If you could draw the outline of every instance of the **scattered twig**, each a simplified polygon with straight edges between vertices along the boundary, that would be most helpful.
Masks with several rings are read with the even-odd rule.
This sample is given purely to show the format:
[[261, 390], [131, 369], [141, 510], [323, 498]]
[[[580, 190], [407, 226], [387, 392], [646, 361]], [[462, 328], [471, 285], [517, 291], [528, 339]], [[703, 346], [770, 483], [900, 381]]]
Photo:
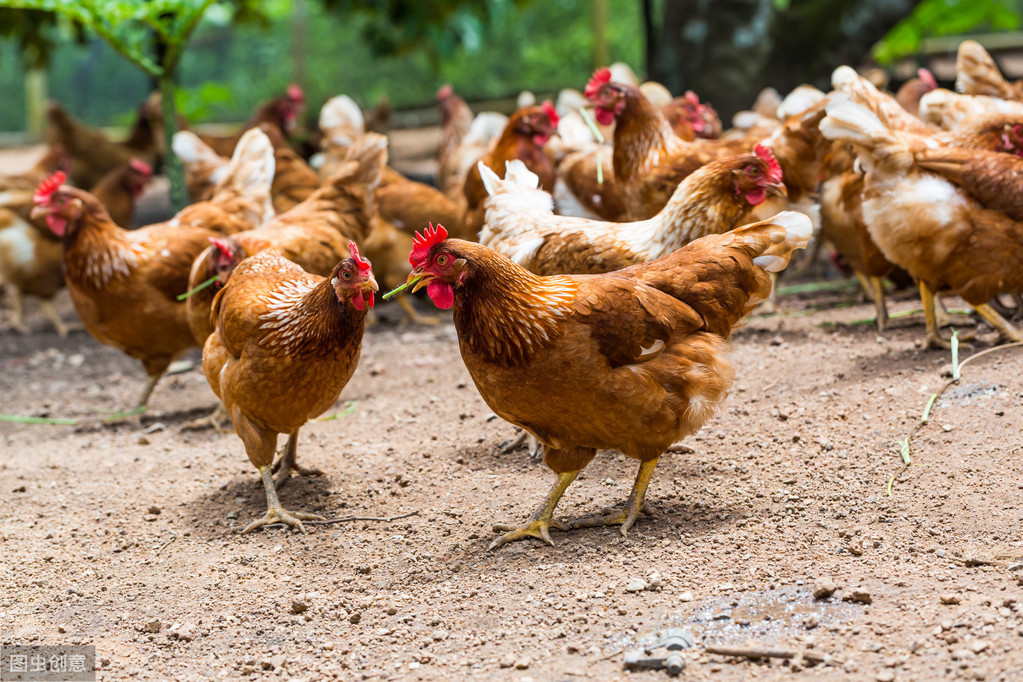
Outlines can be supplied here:
[[710, 645], [704, 647], [705, 653], [728, 656], [741, 657], [753, 659], [764, 658], [774, 658], [791, 659], [801, 656], [805, 661], [813, 663], [832, 663], [841, 664], [839, 660], [828, 655], [812, 651], [796, 651], [755, 647], [741, 647]]
[[359, 521], [367, 521], [390, 522], [420, 514], [418, 510], [415, 510], [399, 515], [388, 517], [353, 516], [335, 519], [331, 519], [320, 521], [306, 521], [305, 523], [309, 525], [330, 525], [348, 522]]
[[986, 355], [999, 351], [1023, 346], [1023, 342], [1013, 342], [992, 347], [976, 353], [959, 362], [958, 357], [958, 332], [954, 330], [951, 341], [952, 369], [952, 377], [940, 389], [930, 396], [920, 419], [911, 429], [905, 438], [899, 441], [901, 455], [904, 463], [902, 468], [891, 476], [886, 487], [886, 494], [891, 497], [895, 480], [911, 465], [910, 452], [911, 438], [922, 428], [928, 424], [930, 416], [938, 398], [952, 385], [959, 383], [963, 367], [975, 360]]
[[155, 554], [158, 555], [167, 547], [178, 539], [177, 535], [171, 537], [171, 539], [166, 542], [159, 547], [155, 550]]

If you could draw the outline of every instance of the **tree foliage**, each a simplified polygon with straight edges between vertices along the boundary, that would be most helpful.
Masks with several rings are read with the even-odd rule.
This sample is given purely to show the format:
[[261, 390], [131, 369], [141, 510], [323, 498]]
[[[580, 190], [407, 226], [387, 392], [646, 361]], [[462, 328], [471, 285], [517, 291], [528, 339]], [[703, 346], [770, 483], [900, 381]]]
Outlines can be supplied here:
[[1020, 0], [923, 0], [908, 17], [901, 21], [880, 41], [874, 46], [872, 53], [875, 59], [882, 64], [888, 64], [900, 58], [917, 53], [925, 37], [960, 35], [973, 31], [990, 32], [1019, 29], [1023, 4]]

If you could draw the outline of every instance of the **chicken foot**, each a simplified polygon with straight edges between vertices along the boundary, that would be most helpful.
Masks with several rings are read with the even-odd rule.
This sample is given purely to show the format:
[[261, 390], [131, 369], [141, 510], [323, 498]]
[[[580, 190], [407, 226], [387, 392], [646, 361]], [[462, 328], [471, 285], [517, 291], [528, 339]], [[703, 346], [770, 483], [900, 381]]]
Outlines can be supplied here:
[[26, 335], [30, 333], [30, 330], [24, 321], [24, 297], [19, 291], [15, 291], [13, 298], [13, 309], [11, 315], [11, 325], [18, 333]]
[[544, 501], [532, 515], [525, 524], [518, 526], [507, 524], [493, 524], [493, 530], [500, 532], [509, 531], [496, 539], [489, 545], [488, 550], [494, 550], [508, 543], [531, 537], [537, 538], [551, 546], [555, 546], [549, 534], [550, 527], [563, 531], [570, 530], [567, 525], [553, 518], [553, 513], [560, 499], [581, 470], [559, 473], [555, 484]]
[[882, 278], [873, 276], [869, 276], [855, 270], [855, 274], [865, 294], [875, 304], [875, 317], [877, 328], [879, 332], [885, 332], [889, 318], [886, 302], [886, 296]]
[[537, 462], [541, 461], [543, 456], [543, 445], [537, 438], [525, 430], [521, 430], [515, 438], [499, 444], [501, 454], [507, 454], [513, 451], [523, 444], [528, 442], [527, 449], [530, 460]]
[[241, 533], [249, 533], [261, 527], [278, 523], [282, 523], [290, 527], [297, 528], [304, 533], [305, 528], [300, 521], [307, 520], [325, 520], [322, 516], [304, 512], [288, 512], [282, 508], [276, 491], [271, 473], [271, 467], [265, 465], [258, 468], [267, 495], [267, 511], [265, 515], [249, 524]]
[[230, 433], [234, 432], [233, 427], [227, 425], [230, 421], [230, 416], [221, 402], [208, 416], [200, 417], [181, 426], [182, 430], [202, 430], [208, 428], [212, 428], [220, 433]]
[[659, 458], [641, 463], [635, 482], [629, 497], [623, 509], [606, 515], [598, 515], [574, 519], [569, 521], [569, 527], [573, 529], [614, 525], [620, 525], [620, 531], [623, 536], [627, 536], [628, 531], [633, 525], [641, 513], [653, 514], [645, 502], [645, 494]]
[[43, 312], [53, 325], [58, 334], [62, 338], [66, 338], [69, 332], [69, 328], [60, 318], [51, 300], [44, 299], [40, 301], [40, 306]]
[[1002, 337], [1010, 341], [1015, 342], [1023, 341], [1023, 334], [1019, 330], [1003, 317], [993, 308], [987, 303], [975, 306], [975, 310], [995, 329], [999, 332]]
[[272, 472], [278, 474], [275, 479], [275, 483], [278, 488], [283, 487], [289, 479], [292, 471], [299, 475], [306, 476], [323, 476], [324, 472], [320, 469], [311, 467], [309, 468], [300, 466], [297, 462], [297, 448], [298, 430], [296, 429], [289, 437], [284, 449], [281, 459], [273, 465]]

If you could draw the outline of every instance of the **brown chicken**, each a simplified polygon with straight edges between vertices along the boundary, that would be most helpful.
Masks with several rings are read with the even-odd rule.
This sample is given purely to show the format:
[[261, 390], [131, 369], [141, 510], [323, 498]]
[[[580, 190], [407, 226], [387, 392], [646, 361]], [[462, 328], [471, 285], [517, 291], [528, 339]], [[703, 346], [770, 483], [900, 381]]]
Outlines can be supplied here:
[[503, 181], [483, 165], [480, 170], [491, 194], [486, 203], [486, 221], [479, 241], [533, 272], [540, 275], [561, 274], [604, 273], [663, 257], [700, 237], [722, 233], [777, 213], [787, 206], [781, 168], [769, 150], [758, 145], [755, 153], [716, 160], [697, 170], [681, 183], [664, 209], [650, 220], [627, 223], [602, 222], [553, 214], [551, 196], [536, 187], [536, 177], [517, 161], [509, 162], [507, 176]]
[[[203, 368], [209, 384], [227, 409], [251, 462], [259, 471], [267, 496], [267, 513], [246, 527], [244, 533], [269, 524], [281, 523], [304, 530], [302, 520], [322, 519], [314, 514], [283, 510], [276, 492], [294, 470], [301, 474], [320, 474], [318, 470], [299, 467], [296, 459], [299, 428], [334, 405], [358, 364], [367, 311], [372, 308], [377, 287], [369, 262], [360, 257], [354, 242], [348, 246], [352, 256], [337, 263], [326, 278], [310, 274], [271, 249], [244, 260], [215, 299], [212, 313], [217, 325], [203, 348]], [[278, 434], [289, 435], [275, 483], [271, 470]]]
[[191, 263], [217, 234], [203, 227], [164, 224], [128, 231], [113, 223], [102, 204], [88, 192], [63, 186], [64, 174], [59, 172], [42, 184], [36, 194], [34, 217], [44, 217], [51, 230], [63, 239], [64, 270], [68, 289], [77, 312], [89, 333], [100, 342], [114, 347], [143, 363], [148, 379], [136, 409], [144, 410], [152, 390], [175, 356], [195, 345], [187, 320], [185, 303], [176, 297], [186, 291]]
[[438, 153], [437, 185], [447, 193], [450, 184], [464, 181], [460, 163], [457, 152], [459, 146], [471, 128], [474, 116], [471, 110], [464, 100], [454, 93], [451, 85], [443, 85], [436, 94], [437, 105], [441, 116], [442, 137]]
[[1023, 340], [1023, 335], [987, 303], [998, 294], [1023, 292], [1023, 270], [1017, 266], [1023, 259], [1023, 225], [1000, 211], [992, 210], [951, 182], [918, 166], [913, 152], [927, 146], [912, 136], [891, 129], [869, 110], [847, 99], [832, 99], [820, 128], [825, 137], [853, 144], [866, 171], [863, 194], [863, 219], [871, 236], [888, 260], [906, 269], [919, 283], [927, 324], [927, 344], [947, 347], [950, 343], [939, 336], [934, 307], [934, 294], [948, 292], [961, 296], [1002, 335], [1014, 341]]
[[698, 95], [692, 91], [687, 91], [684, 95], [673, 99], [662, 107], [662, 111], [674, 131], [681, 139], [689, 141], [699, 138], [708, 139], [718, 139], [722, 133], [722, 124], [718, 115], [711, 105], [700, 102]]
[[132, 159], [128, 164], [110, 171], [91, 189], [91, 193], [105, 206], [112, 220], [122, 228], [133, 229], [136, 200], [141, 195], [152, 175], [152, 166], [139, 159]]
[[258, 108], [251, 119], [239, 131], [232, 135], [223, 136], [204, 134], [198, 134], [199, 138], [217, 154], [221, 156], [231, 156], [236, 146], [245, 132], [264, 123], [272, 124], [282, 131], [288, 132], [294, 129], [298, 119], [305, 106], [305, 99], [302, 89], [296, 85], [290, 85], [285, 93], [265, 103]]
[[[338, 168], [337, 173], [304, 201], [289, 211], [278, 215], [263, 226], [216, 240], [195, 259], [189, 278], [189, 291], [195, 291], [187, 300], [189, 324], [198, 343], [202, 345], [213, 330], [209, 312], [215, 294], [227, 283], [232, 272], [241, 260], [271, 247], [312, 275], [327, 276], [340, 260], [349, 256], [347, 245], [352, 240], [366, 240], [370, 233], [374, 211], [372, 195], [386, 160], [386, 150], [382, 143], [384, 137], [374, 134], [377, 140], [367, 139], [350, 150], [352, 160]], [[218, 279], [212, 286], [196, 291], [199, 286], [214, 276]]]
[[610, 70], [599, 68], [586, 87], [585, 96], [595, 107], [594, 111], [597, 121], [605, 126], [615, 122], [613, 162], [615, 180], [621, 185], [629, 220], [643, 220], [653, 217], [664, 207], [681, 181], [698, 168], [721, 156], [749, 151], [753, 144], [742, 139], [733, 141], [703, 140], [688, 142], [678, 137], [660, 109], [656, 107], [635, 87], [612, 81]]
[[[20, 205], [17, 211], [0, 210], [0, 281], [6, 282], [15, 288], [12, 325], [16, 330], [27, 333], [23, 318], [25, 296], [38, 297], [44, 314], [48, 317], [61, 337], [67, 337], [68, 329], [52, 306], [52, 299], [64, 285], [63, 269], [63, 254], [61, 240], [48, 228], [45, 219], [30, 220], [31, 209]], [[140, 194], [151, 173], [151, 169], [143, 162], [134, 159], [130, 164], [109, 172], [93, 190], [93, 194], [108, 210], [120, 226], [132, 228], [136, 196]]]
[[66, 337], [69, 331], [52, 304], [52, 299], [64, 285], [62, 269], [62, 242], [49, 231], [40, 229], [35, 221], [27, 220], [18, 212], [0, 207], [0, 286], [7, 282], [14, 289], [11, 322], [12, 327], [21, 333], [28, 333], [29, 329], [24, 322], [24, 303], [26, 295], [39, 298], [41, 308], [61, 337]]
[[910, 79], [903, 84], [895, 94], [896, 101], [908, 112], [915, 116], [919, 116], [920, 99], [928, 92], [937, 89], [938, 85], [934, 76], [928, 69], [920, 68], [917, 72], [917, 77]]
[[1023, 82], [1019, 81], [1012, 83], [1007, 81], [989, 53], [975, 40], [964, 40], [959, 46], [957, 53], [956, 68], [957, 74], [956, 89], [966, 95], [980, 95], [1008, 100], [1023, 100]]
[[153, 166], [156, 160], [158, 148], [152, 120], [160, 113], [152, 110], [151, 103], [147, 102], [140, 106], [135, 125], [124, 142], [114, 142], [101, 130], [87, 126], [71, 117], [58, 103], [52, 103], [47, 107], [46, 114], [49, 124], [47, 136], [51, 144], [63, 147], [71, 157], [70, 178], [77, 187], [93, 187], [107, 172], [129, 163], [134, 158], [138, 158]]
[[[558, 116], [550, 102], [546, 100], [542, 105], [524, 108], [513, 114], [494, 148], [479, 160], [503, 177], [506, 162], [515, 159], [523, 161], [529, 170], [539, 177], [541, 187], [548, 192], [554, 192], [554, 170], [542, 147], [551, 136], [557, 132]], [[470, 170], [465, 181], [464, 189], [467, 205], [467, 211], [464, 228], [460, 235], [474, 239], [483, 221], [483, 201], [488, 197], [478, 169], [475, 165]]]
[[[566, 155], [557, 166], [557, 175], [554, 193], [559, 214], [570, 215], [620, 222], [626, 220], [627, 214], [625, 200], [620, 183], [615, 178], [613, 166], [613, 149], [607, 145], [599, 145], [584, 151], [573, 152]], [[598, 176], [597, 167], [599, 162], [601, 170]]]
[[[725, 352], [732, 328], [771, 292], [770, 272], [786, 266], [793, 250], [805, 247], [813, 228], [806, 216], [791, 214], [777, 223], [767, 221], [698, 240], [661, 259], [602, 275], [562, 275], [538, 277], [481, 244], [447, 239], [442, 227], [418, 237], [411, 259], [415, 267], [408, 281], [425, 288], [437, 307], [452, 308], [462, 357], [482, 397], [496, 414], [529, 432], [544, 444], [544, 463], [559, 475], [556, 485], [530, 519], [521, 526], [496, 525], [494, 530], [509, 531], [491, 543], [491, 549], [532, 535], [552, 544], [548, 530], [619, 524], [624, 535], [645, 508], [645, 493], [658, 459], [675, 443], [699, 429], [725, 398], [735, 372]], [[552, 517], [561, 495], [600, 449], [616, 449], [641, 463], [631, 495], [623, 511], [561, 523]]]
[[234, 155], [213, 189], [208, 200], [186, 206], [165, 224], [169, 226], [199, 226], [226, 235], [255, 228], [265, 223], [274, 215], [271, 194], [271, 189], [274, 172], [274, 151], [266, 135], [257, 128], [245, 132], [235, 150]]
[[16, 211], [24, 220], [28, 220], [33, 206], [32, 198], [39, 183], [58, 171], [69, 172], [71, 159], [65, 149], [59, 145], [51, 145], [32, 168], [21, 174], [0, 176], [0, 207]]

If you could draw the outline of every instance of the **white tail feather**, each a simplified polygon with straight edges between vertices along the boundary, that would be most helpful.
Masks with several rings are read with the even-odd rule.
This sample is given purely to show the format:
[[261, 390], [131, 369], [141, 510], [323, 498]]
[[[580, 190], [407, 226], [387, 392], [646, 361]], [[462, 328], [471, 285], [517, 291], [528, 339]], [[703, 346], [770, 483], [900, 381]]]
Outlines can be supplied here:
[[325, 103], [321, 110], [319, 120], [319, 127], [332, 143], [339, 146], [347, 146], [351, 144], [365, 132], [365, 122], [363, 114], [359, 106], [349, 96], [341, 95], [332, 98]]
[[515, 159], [506, 163], [505, 180], [530, 189], [537, 189], [539, 186], [539, 177], [528, 169], [528, 168], [521, 160]]
[[502, 185], [501, 181], [497, 174], [487, 166], [483, 161], [478, 161], [477, 166], [483, 183], [488, 195], [493, 196], [499, 191]]

